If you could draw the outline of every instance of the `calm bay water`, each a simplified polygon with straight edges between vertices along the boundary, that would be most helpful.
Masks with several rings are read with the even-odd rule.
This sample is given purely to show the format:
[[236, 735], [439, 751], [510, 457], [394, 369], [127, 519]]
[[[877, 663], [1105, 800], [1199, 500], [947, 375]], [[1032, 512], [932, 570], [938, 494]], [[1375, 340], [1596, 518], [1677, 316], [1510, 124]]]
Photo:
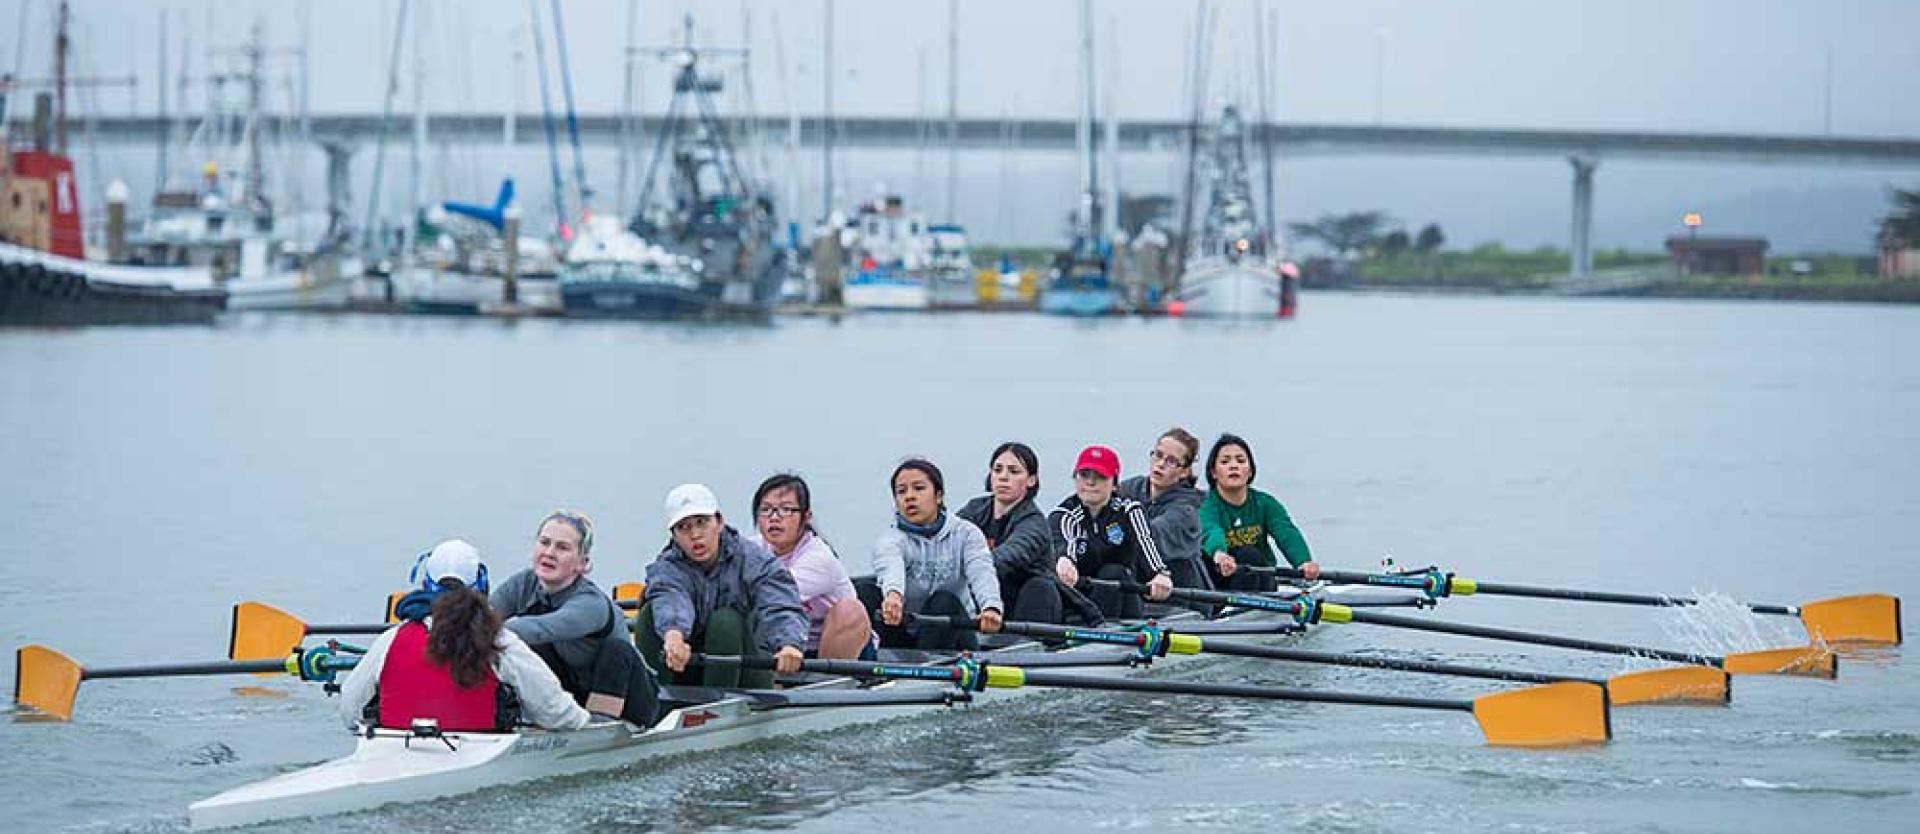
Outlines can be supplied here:
[[[597, 579], [636, 579], [664, 540], [659, 502], [676, 482], [707, 481], [737, 521], [760, 477], [787, 468], [809, 476], [821, 525], [854, 568], [891, 513], [885, 477], [899, 457], [924, 453], [945, 467], [954, 502], [972, 494], [995, 442], [1023, 438], [1041, 451], [1045, 495], [1064, 495], [1071, 456], [1085, 442], [1112, 444], [1135, 473], [1159, 430], [1180, 422], [1205, 438], [1229, 429], [1253, 440], [1263, 485], [1287, 503], [1325, 565], [1365, 570], [1390, 551], [1401, 565], [1435, 563], [1484, 579], [1792, 602], [1869, 590], [1920, 599], [1914, 539], [1920, 512], [1920, 309], [1885, 307], [1318, 295], [1295, 322], [1228, 326], [1174, 321], [1069, 322], [1033, 316], [891, 316], [785, 321], [766, 329], [309, 316], [238, 316], [215, 328], [0, 331], [0, 645], [44, 642], [97, 665], [220, 657], [232, 602], [266, 600], [313, 620], [370, 620], [417, 553], [445, 536], [468, 537], [504, 572], [528, 559], [533, 524], [553, 506], [579, 507], [598, 518]], [[958, 832], [1013, 818], [1033, 828], [1609, 831], [1909, 830], [1920, 802], [1920, 672], [1895, 650], [1849, 660], [1838, 682], [1739, 678], [1732, 709], [1618, 709], [1612, 746], [1547, 754], [1485, 748], [1465, 716], [1347, 708], [1118, 697], [1043, 700], [315, 823], [293, 829], [516, 831], [901, 827]], [[262, 683], [271, 696], [233, 694], [230, 680], [88, 682], [71, 725], [0, 722], [0, 815], [12, 829], [175, 830], [192, 799], [350, 750], [320, 693], [291, 683]], [[1671, 612], [1490, 598], [1447, 601], [1436, 616], [1626, 642], [1719, 650]], [[1597, 675], [1625, 668], [1618, 659], [1357, 627], [1322, 630], [1307, 644]], [[1197, 676], [1414, 694], [1474, 695], [1482, 686], [1356, 671], [1220, 662]], [[1791, 620], [1737, 623], [1780, 645], [1804, 638]]]

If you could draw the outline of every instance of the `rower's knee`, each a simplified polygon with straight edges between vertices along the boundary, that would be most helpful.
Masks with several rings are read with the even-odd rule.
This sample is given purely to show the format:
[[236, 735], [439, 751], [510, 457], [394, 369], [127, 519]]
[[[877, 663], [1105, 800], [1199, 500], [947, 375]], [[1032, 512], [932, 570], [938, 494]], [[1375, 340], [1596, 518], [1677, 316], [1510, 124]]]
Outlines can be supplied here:
[[831, 606], [823, 622], [823, 632], [838, 633], [857, 631], [865, 632], [868, 628], [869, 620], [866, 609], [856, 597], [840, 599]]

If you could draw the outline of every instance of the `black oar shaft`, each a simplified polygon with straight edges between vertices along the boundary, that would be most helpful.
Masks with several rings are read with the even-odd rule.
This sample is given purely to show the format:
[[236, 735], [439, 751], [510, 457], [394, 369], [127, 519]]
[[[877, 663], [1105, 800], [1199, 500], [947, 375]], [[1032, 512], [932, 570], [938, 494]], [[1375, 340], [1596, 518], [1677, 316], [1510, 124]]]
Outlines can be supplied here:
[[1206, 639], [1203, 651], [1227, 655], [1263, 659], [1464, 677], [1492, 680], [1542, 684], [1569, 681], [1603, 684], [1599, 680], [1569, 676], [1561, 676], [1522, 671], [1487, 668], [1418, 660], [1389, 658], [1364, 655], [1332, 653]]
[[[1475, 580], [1473, 594], [1478, 595], [1497, 595], [1657, 607], [1680, 607], [1700, 604], [1697, 599], [1689, 598], [1489, 582]], [[1318, 577], [1331, 582], [1392, 587], [1416, 587], [1421, 578], [1416, 575], [1372, 574], [1343, 571], [1322, 570]], [[1748, 608], [1757, 614], [1797, 616], [1799, 612], [1795, 607], [1767, 604], [1748, 604]], [[1298, 569], [1282, 567], [1271, 569], [1276, 575], [1291, 578], [1304, 578]]]
[[1050, 672], [1027, 672], [1024, 676], [1026, 685], [1091, 690], [1234, 697], [1274, 700], [1399, 707], [1473, 712], [1473, 703], [1467, 701], [1353, 693], [1226, 683], [1151, 680], [1134, 678], [1090, 678]]
[[[82, 667], [82, 679], [136, 678], [153, 677], [202, 676], [262, 673], [283, 673], [287, 671], [287, 660], [263, 660], [191, 662], [111, 667]], [[352, 668], [358, 658], [336, 658], [325, 663], [335, 670]]]
[[1490, 627], [1406, 617], [1367, 611], [1352, 611], [1352, 622], [1365, 623], [1432, 632], [1549, 646], [1602, 653], [1652, 658], [1679, 663], [1719, 666], [1723, 660], [1718, 657], [1610, 643]]
[[394, 626], [391, 624], [308, 624], [305, 629], [307, 635], [314, 636], [333, 636], [379, 634]]

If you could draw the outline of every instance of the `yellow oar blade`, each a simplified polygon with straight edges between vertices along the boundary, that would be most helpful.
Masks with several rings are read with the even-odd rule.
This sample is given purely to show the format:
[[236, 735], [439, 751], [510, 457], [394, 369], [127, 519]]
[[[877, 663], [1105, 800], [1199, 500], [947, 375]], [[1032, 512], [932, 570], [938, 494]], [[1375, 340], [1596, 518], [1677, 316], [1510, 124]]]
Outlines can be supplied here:
[[[637, 603], [644, 598], [645, 582], [636, 581], [616, 584], [612, 590], [613, 599], [617, 602], [623, 602], [632, 601]], [[637, 607], [629, 612], [630, 616], [637, 615]]]
[[70, 720], [78, 686], [83, 676], [83, 670], [77, 662], [50, 648], [39, 645], [29, 645], [18, 650], [16, 654], [16, 677], [14, 699], [16, 704], [25, 705], [62, 720]]
[[1593, 684], [1577, 682], [1562, 682], [1482, 696], [1473, 700], [1473, 712], [1489, 744], [1497, 746], [1556, 747], [1606, 743], [1611, 737], [1607, 690]]
[[1883, 594], [1864, 594], [1816, 601], [1800, 606], [1802, 621], [1811, 640], [1831, 644], [1900, 644], [1902, 640], [1899, 597]]
[[282, 659], [299, 646], [306, 633], [306, 624], [298, 618], [272, 606], [257, 602], [244, 602], [234, 606], [228, 658], [232, 660]]
[[398, 623], [400, 619], [397, 613], [397, 603], [411, 592], [406, 591], [391, 593], [386, 601], [385, 616], [385, 622], [391, 624]]
[[1732, 674], [1759, 675], [1788, 675], [1832, 679], [1837, 677], [1839, 659], [1831, 650], [1818, 645], [1732, 654], [1725, 656], [1724, 670]]
[[1673, 704], [1724, 705], [1730, 702], [1730, 678], [1726, 671], [1708, 666], [1678, 666], [1617, 675], [1609, 679], [1607, 688], [1612, 704], [1618, 706], [1642, 704]]

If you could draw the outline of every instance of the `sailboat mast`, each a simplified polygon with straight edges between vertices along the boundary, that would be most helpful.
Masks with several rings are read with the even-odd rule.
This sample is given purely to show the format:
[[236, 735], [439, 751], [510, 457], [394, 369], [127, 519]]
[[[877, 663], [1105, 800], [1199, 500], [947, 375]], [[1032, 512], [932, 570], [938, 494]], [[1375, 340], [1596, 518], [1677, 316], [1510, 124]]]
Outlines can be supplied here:
[[[168, 43], [167, 20], [170, 14], [163, 8], [159, 14], [158, 45], [158, 72], [156, 124], [156, 178], [154, 190], [156, 194], [165, 189], [169, 164], [168, 131], [169, 117], [168, 84]], [[0, 119], [5, 117], [4, 108], [0, 108]]]
[[1102, 224], [1099, 190], [1097, 139], [1098, 122], [1096, 113], [1097, 97], [1096, 75], [1098, 70], [1094, 48], [1094, 30], [1092, 0], [1081, 0], [1081, 53], [1083, 74], [1082, 97], [1083, 107], [1081, 137], [1084, 169], [1082, 173], [1082, 203], [1085, 210], [1081, 223], [1085, 234], [1089, 236], [1098, 234]]
[[1256, 58], [1260, 70], [1258, 74], [1259, 118], [1258, 134], [1263, 158], [1264, 200], [1261, 207], [1264, 233], [1264, 253], [1269, 257], [1275, 256], [1277, 247], [1277, 208], [1275, 204], [1274, 163], [1272, 144], [1273, 123], [1270, 114], [1270, 78], [1273, 66], [1269, 61], [1269, 14], [1264, 0], [1255, 0]]
[[544, 38], [541, 28], [538, 0], [528, 0], [542, 110], [542, 118], [549, 158], [556, 234], [564, 239], [567, 235], [564, 183], [558, 153], [556, 132], [553, 121]]
[[570, 61], [566, 42], [561, 0], [551, 0], [551, 5], [556, 42], [557, 56], [561, 70], [566, 111], [566, 120], [575, 171], [576, 186], [582, 214], [591, 212], [591, 200], [593, 193], [587, 182], [579, 131], [571, 76]]
[[409, 0], [401, 0], [396, 20], [396, 28], [390, 56], [387, 90], [384, 99], [380, 130], [378, 135], [372, 181], [369, 191], [369, 205], [363, 232], [363, 246], [371, 256], [377, 256], [385, 248], [379, 244], [379, 213], [388, 135], [393, 113], [394, 101], [398, 91], [398, 76], [410, 5]]
[[1103, 215], [1106, 221], [1101, 231], [1108, 242], [1118, 240], [1120, 206], [1118, 145], [1119, 129], [1119, 117], [1116, 109], [1117, 95], [1117, 35], [1115, 18], [1108, 16], [1106, 54], [1109, 60], [1109, 74], [1103, 99], [1103, 107], [1106, 118], [1104, 127], [1105, 143], [1106, 186]]
[[958, 116], [957, 112], [959, 64], [958, 59], [958, 0], [948, 0], [948, 47], [947, 156], [947, 172], [945, 214], [948, 223], [956, 220]]
[[635, 67], [635, 44], [638, 14], [638, 0], [629, 0], [626, 30], [626, 44], [623, 54], [623, 89], [617, 174], [616, 201], [615, 216], [626, 217], [631, 159], [631, 151], [636, 90]]
[[427, 27], [426, 4], [423, 0], [416, 9], [413, 31], [413, 88], [412, 92], [413, 126], [410, 148], [409, 190], [411, 209], [402, 227], [402, 258], [409, 261], [413, 256], [418, 224], [425, 201], [425, 176], [423, 168], [427, 142], [427, 122], [424, 99], [426, 73], [425, 52], [425, 31]]
[[821, 223], [827, 223], [833, 212], [834, 192], [833, 159], [834, 143], [834, 0], [825, 0], [824, 8], [823, 69], [822, 166]]

